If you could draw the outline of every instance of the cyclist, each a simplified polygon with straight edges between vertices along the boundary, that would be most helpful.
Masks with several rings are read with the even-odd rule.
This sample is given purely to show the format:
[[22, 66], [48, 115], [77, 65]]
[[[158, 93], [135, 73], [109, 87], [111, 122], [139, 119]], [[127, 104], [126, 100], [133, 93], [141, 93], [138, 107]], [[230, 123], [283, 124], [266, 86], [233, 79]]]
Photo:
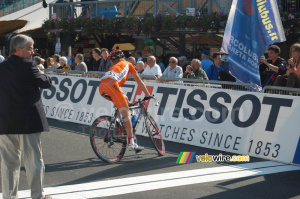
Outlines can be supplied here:
[[133, 131], [130, 112], [128, 99], [122, 91], [121, 86], [126, 82], [129, 72], [133, 76], [139, 87], [141, 87], [143, 92], [144, 92], [146, 97], [151, 97], [148, 90], [143, 82], [140, 78], [137, 72], [132, 64], [124, 59], [124, 55], [122, 51], [118, 49], [115, 50], [111, 51], [109, 57], [113, 63], [113, 66], [105, 74], [101, 79], [101, 82], [99, 87], [99, 91], [101, 95], [106, 94], [110, 96], [112, 101], [119, 111], [123, 117], [124, 121], [125, 129], [127, 133], [127, 137], [128, 145], [129, 150], [134, 150], [137, 152], [143, 151], [144, 147], [138, 145], [134, 142], [133, 135]]

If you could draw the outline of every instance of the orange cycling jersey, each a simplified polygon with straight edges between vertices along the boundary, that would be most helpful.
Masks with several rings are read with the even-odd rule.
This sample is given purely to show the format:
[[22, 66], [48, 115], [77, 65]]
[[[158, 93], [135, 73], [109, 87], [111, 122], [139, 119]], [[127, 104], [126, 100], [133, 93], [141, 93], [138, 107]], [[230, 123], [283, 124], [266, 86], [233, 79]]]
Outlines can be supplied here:
[[105, 74], [101, 79], [101, 82], [99, 88], [100, 95], [107, 94], [111, 97], [114, 104], [117, 108], [122, 108], [120, 107], [128, 106], [128, 102], [127, 98], [120, 87], [121, 86], [125, 83], [130, 72], [132, 74], [136, 72], [135, 68], [134, 67], [130, 62], [124, 61], [120, 61], [111, 68]]
[[136, 72], [135, 68], [134, 67], [130, 62], [125, 61], [121, 61], [119, 62], [109, 69], [109, 71], [105, 73], [105, 75], [100, 79], [104, 79], [109, 78], [116, 80], [118, 82], [119, 86], [122, 86], [126, 81], [129, 74], [130, 73], [132, 74]]

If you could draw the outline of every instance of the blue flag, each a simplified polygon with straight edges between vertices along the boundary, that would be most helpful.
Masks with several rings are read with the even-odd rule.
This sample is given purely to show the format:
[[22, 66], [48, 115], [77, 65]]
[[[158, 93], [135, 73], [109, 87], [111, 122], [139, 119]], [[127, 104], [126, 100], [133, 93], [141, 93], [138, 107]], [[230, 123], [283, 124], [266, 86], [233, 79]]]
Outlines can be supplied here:
[[233, 0], [231, 9], [229, 14], [222, 45], [222, 52], [228, 53], [229, 63], [229, 69], [232, 75], [236, 77], [238, 81], [246, 83], [253, 83], [257, 85], [261, 88], [259, 69], [258, 62], [260, 58], [264, 53], [267, 47], [272, 44], [278, 42], [282, 42], [286, 40], [276, 0]]

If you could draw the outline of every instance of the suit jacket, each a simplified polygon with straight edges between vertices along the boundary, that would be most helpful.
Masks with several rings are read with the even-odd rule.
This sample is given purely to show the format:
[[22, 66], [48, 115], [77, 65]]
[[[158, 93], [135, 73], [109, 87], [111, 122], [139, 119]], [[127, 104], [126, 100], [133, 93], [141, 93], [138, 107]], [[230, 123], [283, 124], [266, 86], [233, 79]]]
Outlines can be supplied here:
[[12, 54], [8, 59], [0, 64], [0, 134], [25, 134], [36, 133], [44, 131], [49, 131], [49, 129], [41, 98], [41, 96], [39, 88], [51, 88], [51, 80], [48, 76], [41, 74], [36, 66], [33, 66], [32, 61], [23, 59]]
[[83, 72], [87, 73], [87, 67], [85, 63], [86, 62], [80, 62], [80, 64], [79, 62], [75, 68], [75, 70], [83, 71]]

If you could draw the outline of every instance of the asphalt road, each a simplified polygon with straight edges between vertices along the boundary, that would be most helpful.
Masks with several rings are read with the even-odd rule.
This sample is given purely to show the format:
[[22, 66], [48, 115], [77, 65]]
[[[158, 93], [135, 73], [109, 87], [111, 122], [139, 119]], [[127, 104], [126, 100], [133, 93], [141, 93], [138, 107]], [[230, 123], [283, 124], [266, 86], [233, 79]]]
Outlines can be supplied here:
[[[104, 197], [129, 199], [134, 198], [161, 198], [165, 199], [198, 198], [214, 199], [251, 198], [300, 198], [300, 167], [290, 166], [255, 158], [251, 158], [249, 163], [198, 163], [194, 160], [191, 164], [176, 164], [179, 153], [185, 151], [192, 151], [201, 154], [217, 155], [221, 153], [228, 156], [233, 154], [197, 147], [169, 142], [165, 142], [166, 148], [166, 155], [159, 158], [149, 139], [144, 137], [138, 137], [139, 143], [147, 148], [138, 156], [133, 152], [126, 151], [124, 158], [118, 164], [107, 164], [98, 159], [91, 149], [88, 132], [88, 127], [78, 124], [70, 123], [49, 119], [51, 131], [42, 134], [43, 157], [46, 165], [45, 182], [46, 195], [50, 193], [54, 198], [97, 198]], [[19, 189], [19, 198], [29, 198], [25, 170], [22, 166]]]

